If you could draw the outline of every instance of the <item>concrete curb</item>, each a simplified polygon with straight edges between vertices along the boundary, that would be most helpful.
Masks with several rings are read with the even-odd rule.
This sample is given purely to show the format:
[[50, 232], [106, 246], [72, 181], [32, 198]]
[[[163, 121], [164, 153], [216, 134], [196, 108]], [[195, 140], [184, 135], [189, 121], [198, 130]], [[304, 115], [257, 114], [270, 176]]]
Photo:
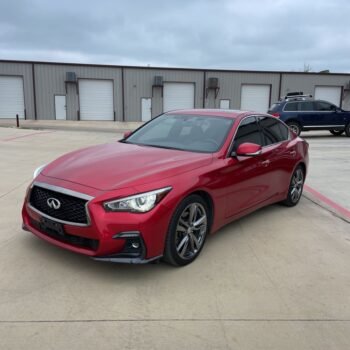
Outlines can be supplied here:
[[350, 223], [350, 210], [333, 201], [324, 195], [320, 193], [311, 187], [307, 185], [304, 185], [304, 187], [303, 196], [317, 205], [328, 211], [337, 217], [349, 223]]
[[[129, 130], [133, 130], [137, 128], [143, 124], [140, 122], [129, 122], [89, 121], [72, 121], [66, 120], [62, 121], [54, 120], [20, 120], [20, 129], [45, 130], [55, 130], [72, 131], [103, 132], [118, 133], [122, 133]], [[13, 119], [4, 119], [0, 121], [0, 127], [16, 128], [16, 121]]]

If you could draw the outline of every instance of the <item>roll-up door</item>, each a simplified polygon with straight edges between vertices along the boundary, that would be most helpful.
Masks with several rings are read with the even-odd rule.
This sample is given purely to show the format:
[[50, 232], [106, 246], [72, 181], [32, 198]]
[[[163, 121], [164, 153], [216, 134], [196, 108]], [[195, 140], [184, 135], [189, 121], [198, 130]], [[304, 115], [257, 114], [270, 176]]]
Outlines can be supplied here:
[[189, 109], [194, 108], [194, 83], [164, 83], [163, 100], [163, 111], [165, 112], [170, 110], [181, 109]]
[[24, 114], [24, 104], [23, 81], [23, 77], [18, 77], [0, 76], [0, 118], [15, 118], [17, 113], [19, 116], [19, 118], [23, 119], [25, 115]]
[[79, 82], [79, 93], [80, 115], [80, 120], [114, 120], [113, 90], [113, 82], [109, 80], [98, 80], [80, 79]]
[[241, 92], [241, 110], [245, 110], [266, 113], [269, 107], [270, 101], [270, 85], [260, 85], [246, 84], [242, 85]]
[[341, 87], [337, 86], [316, 86], [315, 89], [315, 99], [318, 99], [327, 101], [332, 103], [339, 107], [340, 106], [341, 94]]

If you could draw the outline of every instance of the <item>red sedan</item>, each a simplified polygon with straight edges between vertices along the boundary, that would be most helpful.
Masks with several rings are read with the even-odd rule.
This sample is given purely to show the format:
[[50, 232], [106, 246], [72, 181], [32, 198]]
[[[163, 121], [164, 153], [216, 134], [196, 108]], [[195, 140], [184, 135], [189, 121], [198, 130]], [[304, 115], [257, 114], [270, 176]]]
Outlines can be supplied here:
[[33, 181], [28, 189], [22, 211], [24, 229], [57, 246], [104, 261], [135, 263], [144, 263], [162, 258], [170, 264], [181, 266], [192, 262], [200, 254], [207, 236], [230, 222], [264, 206], [278, 202], [294, 207], [300, 200], [308, 164], [308, 144], [296, 135], [281, 121], [268, 115], [249, 112], [213, 110], [180, 110], [166, 113], [147, 123], [118, 142], [90, 147], [67, 154], [36, 170]]

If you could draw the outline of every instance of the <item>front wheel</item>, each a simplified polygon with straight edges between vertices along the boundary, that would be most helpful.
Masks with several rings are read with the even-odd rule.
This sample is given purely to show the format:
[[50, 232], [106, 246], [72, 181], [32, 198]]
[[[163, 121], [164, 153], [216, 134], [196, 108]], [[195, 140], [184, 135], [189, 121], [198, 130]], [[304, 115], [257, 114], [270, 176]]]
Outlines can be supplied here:
[[345, 128], [345, 132], [347, 137], [350, 137], [350, 124], [349, 122]]
[[301, 126], [298, 122], [290, 121], [292, 122], [287, 122], [287, 124], [289, 127], [295, 134], [299, 136], [301, 132]]
[[305, 175], [303, 169], [301, 165], [299, 165], [295, 170], [292, 176], [288, 190], [288, 193], [287, 198], [281, 203], [289, 207], [291, 207], [297, 205], [301, 197], [303, 189], [305, 179]]
[[189, 264], [197, 258], [204, 244], [209, 228], [209, 211], [206, 203], [203, 198], [197, 195], [191, 195], [184, 199], [177, 208], [171, 220], [165, 244], [164, 260], [174, 266], [183, 266]]
[[332, 129], [330, 130], [329, 130], [331, 134], [333, 134], [335, 136], [339, 136], [343, 134], [345, 130], [338, 130]]

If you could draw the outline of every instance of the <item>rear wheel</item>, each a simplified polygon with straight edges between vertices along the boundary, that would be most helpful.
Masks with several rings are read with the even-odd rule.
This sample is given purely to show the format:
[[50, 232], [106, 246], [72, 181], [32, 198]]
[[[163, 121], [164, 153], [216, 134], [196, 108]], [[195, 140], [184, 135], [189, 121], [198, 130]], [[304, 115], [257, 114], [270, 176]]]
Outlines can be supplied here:
[[347, 137], [350, 137], [350, 124], [349, 122], [345, 128], [345, 132]]
[[291, 207], [297, 205], [301, 197], [303, 189], [305, 178], [304, 170], [303, 169], [301, 165], [299, 165], [295, 170], [292, 176], [291, 181], [289, 186], [287, 198], [281, 203], [289, 207]]
[[339, 136], [343, 134], [345, 130], [338, 130], [332, 129], [330, 130], [329, 130], [331, 134], [336, 135], [334, 136]]
[[292, 131], [299, 136], [301, 132], [301, 126], [298, 122], [292, 121], [288, 122], [287, 123], [287, 124]]
[[183, 266], [189, 264], [197, 258], [204, 244], [209, 228], [209, 211], [206, 203], [199, 195], [191, 195], [182, 201], [176, 210], [171, 220], [169, 227], [165, 245], [164, 258], [165, 261], [175, 266]]

